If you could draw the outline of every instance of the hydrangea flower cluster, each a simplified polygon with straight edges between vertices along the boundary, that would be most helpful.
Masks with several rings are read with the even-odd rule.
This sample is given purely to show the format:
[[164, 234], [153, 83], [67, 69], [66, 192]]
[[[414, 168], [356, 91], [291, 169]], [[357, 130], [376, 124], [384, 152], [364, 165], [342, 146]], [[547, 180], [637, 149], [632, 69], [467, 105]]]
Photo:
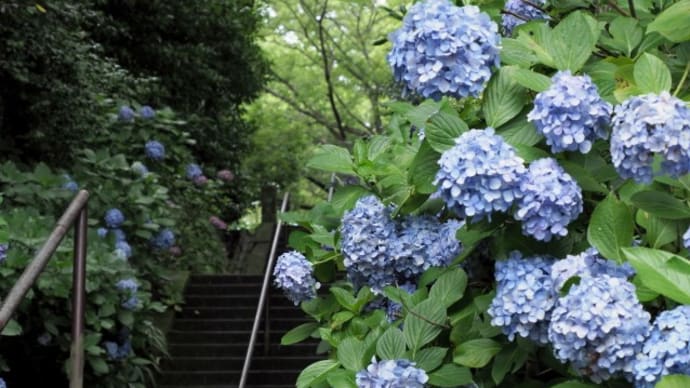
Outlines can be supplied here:
[[639, 183], [650, 183], [655, 175], [652, 166], [655, 153], [662, 157], [661, 172], [676, 178], [690, 172], [690, 110], [684, 102], [672, 96], [666, 91], [658, 95], [652, 94], [632, 97], [615, 108], [611, 141], [611, 154], [613, 163], [620, 176], [624, 178], [631, 178]]
[[512, 36], [514, 28], [530, 20], [542, 20], [549, 19], [549, 16], [539, 8], [536, 7], [532, 4], [537, 4], [540, 8], [546, 4], [546, 0], [534, 0], [530, 4], [522, 0], [507, 0], [503, 9], [509, 13], [502, 13], [502, 25], [505, 36]]
[[7, 256], [8, 244], [4, 243], [1, 243], [0, 246], [0, 263], [4, 262], [6, 260]]
[[191, 163], [186, 166], [186, 175], [187, 179], [194, 180], [199, 177], [203, 175], [203, 171], [199, 165], [194, 163]]
[[104, 341], [103, 344], [106, 350], [106, 354], [109, 359], [114, 360], [121, 360], [127, 358], [132, 351], [131, 340], [128, 333], [126, 334], [126, 338], [121, 332], [120, 336], [125, 338], [120, 338], [120, 341]]
[[316, 298], [316, 291], [320, 286], [313, 276], [313, 266], [303, 255], [295, 251], [291, 251], [282, 254], [277, 261], [273, 273], [275, 286], [282, 289], [287, 298], [297, 305], [302, 302]]
[[202, 186], [208, 183], [208, 179], [206, 176], [202, 175], [198, 176], [193, 179], [194, 184], [198, 186]]
[[229, 170], [226, 169], [218, 171], [217, 175], [220, 180], [227, 182], [234, 180], [234, 174]]
[[128, 310], [135, 310], [138, 306], [139, 302], [138, 298], [136, 294], [138, 290], [138, 283], [133, 279], [129, 278], [127, 279], [123, 279], [117, 282], [116, 286], [118, 290], [125, 292], [127, 294], [126, 299], [122, 302], [121, 306]]
[[153, 160], [158, 161], [163, 160], [165, 156], [165, 148], [163, 144], [154, 140], [152, 140], [145, 143], [145, 153], [147, 157]]
[[424, 370], [415, 367], [416, 364], [406, 359], [390, 360], [383, 360], [378, 363], [374, 357], [366, 369], [357, 372], [356, 377], [356, 384], [360, 388], [423, 388], [429, 378]]
[[133, 109], [131, 107], [127, 106], [122, 106], [119, 111], [117, 117], [119, 121], [125, 122], [130, 123], [128, 122], [133, 122], [135, 117], [135, 113]]
[[581, 374], [587, 376], [595, 382], [599, 383], [613, 376], [631, 372], [635, 355], [641, 351], [644, 342], [650, 330], [650, 315], [643, 308], [636, 297], [634, 285], [623, 279], [606, 275], [594, 277], [583, 277], [579, 284], [572, 286], [567, 295], [559, 299], [552, 313], [548, 336], [553, 347], [555, 357], [564, 362], [570, 361], [573, 368]]
[[119, 209], [115, 208], [111, 208], [105, 213], [104, 220], [108, 228], [118, 228], [124, 223], [125, 219], [124, 215]]
[[140, 117], [144, 119], [150, 119], [154, 118], [156, 113], [154, 109], [147, 105], [145, 105], [140, 108], [139, 113]]
[[635, 274], [634, 268], [628, 263], [618, 264], [612, 260], [608, 260], [600, 256], [595, 248], [590, 248], [576, 255], [568, 255], [565, 259], [556, 261], [551, 268], [551, 275], [555, 289], [559, 292], [568, 280], [576, 275], [581, 278], [586, 277], [594, 277], [604, 275], [625, 279], [629, 278]]
[[62, 188], [74, 193], [75, 193], [79, 190], [79, 186], [78, 185], [70, 175], [64, 173], [63, 178], [65, 179], [65, 183], [62, 186]]
[[5, 380], [2, 378], [0, 378], [0, 388], [7, 388], [7, 386]]
[[463, 224], [456, 220], [451, 220], [444, 224], [440, 224], [436, 219], [430, 217], [408, 216], [398, 227], [399, 232], [397, 237], [390, 242], [390, 255], [395, 265], [395, 269], [399, 279], [414, 279], [431, 267], [447, 266], [461, 251], [461, 247], [456, 238], [455, 233]]
[[173, 231], [167, 228], [160, 231], [151, 241], [153, 248], [159, 250], [167, 250], [171, 248], [175, 243], [175, 235]]
[[358, 200], [354, 208], [346, 213], [342, 219], [341, 236], [341, 245], [344, 258], [344, 264], [350, 279], [357, 288], [366, 284], [379, 291], [386, 285], [394, 283], [395, 277], [394, 268], [391, 264], [388, 253], [389, 249], [389, 241], [394, 240], [396, 232], [394, 223], [391, 219], [391, 209], [386, 207], [374, 196], [367, 196]]
[[491, 75], [492, 67], [499, 67], [500, 36], [497, 25], [476, 6], [457, 7], [447, 0], [427, 0], [415, 4], [411, 7], [404, 18], [402, 27], [388, 36], [394, 45], [387, 58], [396, 80], [404, 84], [406, 89], [415, 91], [423, 96], [438, 99], [444, 95], [460, 98], [479, 95], [484, 89]]
[[657, 316], [648, 339], [644, 344], [642, 351], [633, 364], [633, 374], [637, 388], [652, 388], [663, 376], [671, 374], [690, 374], [690, 306], [685, 305], [677, 307], [671, 310], [663, 311]]
[[690, 226], [684, 233], [682, 237], [683, 242], [683, 246], [687, 249], [690, 249]]
[[532, 162], [524, 178], [520, 184], [521, 197], [517, 200], [517, 210], [514, 217], [522, 223], [522, 233], [541, 241], [550, 241], [553, 236], [565, 237], [568, 233], [567, 225], [580, 215], [583, 210], [583, 202], [581, 189], [574, 179], [561, 168], [554, 158], [544, 158]]
[[496, 294], [487, 312], [492, 316], [491, 324], [502, 329], [503, 333], [512, 341], [516, 334], [522, 337], [531, 339], [541, 344], [546, 344], [548, 340], [548, 325], [552, 310], [556, 303], [558, 295], [553, 285], [551, 277], [551, 269], [554, 259], [546, 257], [524, 257], [518, 251], [510, 252], [509, 259], [496, 262], [495, 278], [497, 283]]
[[129, 259], [132, 255], [132, 248], [126, 241], [122, 240], [120, 241], [116, 241], [115, 246], [115, 252], [118, 257], [124, 260]]
[[142, 177], [146, 177], [149, 173], [149, 171], [147, 167], [142, 163], [138, 161], [135, 161], [131, 166], [132, 171], [138, 175]]
[[49, 345], [52, 340], [52, 335], [48, 332], [44, 332], [44, 333], [37, 337], [37, 341], [40, 345], [45, 346]]
[[[582, 153], [587, 153], [591, 150], [593, 142], [598, 138], [605, 139], [612, 111], [612, 106], [601, 98], [595, 85], [588, 75], [574, 76], [568, 71], [559, 71], [552, 78], [552, 85], [545, 91], [538, 93], [534, 101], [534, 109], [527, 115], [528, 121], [534, 122], [537, 131], [544, 136], [553, 153], [568, 151], [578, 151]], [[514, 0], [521, 4], [523, 0]]]
[[227, 230], [228, 226], [225, 222], [218, 217], [216, 216], [212, 216], [209, 218], [209, 222], [216, 228], [220, 230]]
[[455, 140], [456, 145], [444, 152], [438, 162], [440, 169], [436, 175], [434, 183], [437, 187], [441, 197], [450, 209], [464, 217], [475, 217], [480, 220], [495, 211], [507, 212], [515, 200], [521, 197], [520, 183], [526, 170], [523, 164], [523, 159], [516, 155], [514, 148], [505, 142], [501, 136], [495, 134], [491, 127], [484, 130], [473, 129], [464, 133]]

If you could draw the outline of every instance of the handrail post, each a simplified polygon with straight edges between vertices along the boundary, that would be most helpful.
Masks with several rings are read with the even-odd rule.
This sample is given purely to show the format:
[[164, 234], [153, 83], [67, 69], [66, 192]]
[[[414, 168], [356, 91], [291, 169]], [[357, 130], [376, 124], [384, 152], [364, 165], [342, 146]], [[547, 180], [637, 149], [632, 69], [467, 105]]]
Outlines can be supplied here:
[[75, 224], [74, 251], [73, 278], [72, 334], [71, 357], [70, 388], [83, 388], [84, 353], [83, 335], [84, 329], [85, 292], [86, 262], [87, 230], [87, 207], [84, 207], [81, 211]]

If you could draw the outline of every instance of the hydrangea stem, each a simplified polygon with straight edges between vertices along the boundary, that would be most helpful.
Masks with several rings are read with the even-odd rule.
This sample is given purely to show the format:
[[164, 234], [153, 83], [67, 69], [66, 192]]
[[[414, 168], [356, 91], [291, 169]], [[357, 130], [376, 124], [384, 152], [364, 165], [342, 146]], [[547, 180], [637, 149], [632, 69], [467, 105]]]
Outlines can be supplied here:
[[634, 4], [634, 0], [628, 0], [629, 10], [630, 10], [630, 14], [633, 18], [637, 18], [636, 12]]
[[689, 61], [686, 65], [684, 72], [673, 94], [674, 97], [676, 97], [682, 89], [687, 78], [690, 70], [690, 63]]

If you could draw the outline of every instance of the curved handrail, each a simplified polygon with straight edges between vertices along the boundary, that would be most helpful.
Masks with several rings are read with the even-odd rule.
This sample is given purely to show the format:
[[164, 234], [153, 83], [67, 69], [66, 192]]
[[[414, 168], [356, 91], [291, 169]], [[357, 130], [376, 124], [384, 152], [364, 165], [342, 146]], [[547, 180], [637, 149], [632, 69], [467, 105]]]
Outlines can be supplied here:
[[89, 194], [87, 190], [80, 190], [70, 204], [41, 248], [36, 254], [12, 288], [7, 297], [3, 300], [0, 309], [0, 331], [4, 329], [26, 294], [36, 281], [46, 266], [71, 226], [75, 225], [73, 279], [72, 340], [70, 362], [70, 388], [81, 388], [83, 384], [84, 357], [83, 340], [85, 293], [85, 275], [87, 231], [87, 209]]
[[[258, 303], [252, 330], [242, 372], [240, 377], [239, 388], [244, 388], [246, 384], [254, 348], [263, 311], [266, 304], [268, 290], [271, 274], [271, 270], [274, 264], [277, 247], [280, 236], [282, 225], [282, 220], [278, 218], [269, 255], [264, 276], [261, 292]], [[282, 213], [286, 211], [289, 195], [290, 194], [286, 192], [283, 197], [280, 212]], [[264, 334], [269, 332], [267, 327]]]

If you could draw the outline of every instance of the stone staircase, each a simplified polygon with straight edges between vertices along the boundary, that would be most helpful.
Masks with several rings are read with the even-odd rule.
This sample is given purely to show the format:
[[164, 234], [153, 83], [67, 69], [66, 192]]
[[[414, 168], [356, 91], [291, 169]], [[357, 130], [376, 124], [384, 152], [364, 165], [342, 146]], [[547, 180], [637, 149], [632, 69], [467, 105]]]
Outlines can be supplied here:
[[[182, 311], [176, 314], [168, 339], [171, 358], [164, 363], [158, 383], [159, 388], [226, 388], [238, 386], [260, 293], [263, 277], [254, 275], [196, 275], [191, 277], [185, 291], [186, 303]], [[259, 332], [247, 384], [248, 388], [271, 388], [294, 387], [298, 374], [308, 365], [322, 358], [315, 354], [317, 344], [315, 341], [287, 346], [279, 345], [282, 334], [308, 320], [300, 309], [292, 305], [279, 291], [272, 289], [269, 293], [270, 338], [268, 342], [268, 354], [265, 353], [263, 323]]]

